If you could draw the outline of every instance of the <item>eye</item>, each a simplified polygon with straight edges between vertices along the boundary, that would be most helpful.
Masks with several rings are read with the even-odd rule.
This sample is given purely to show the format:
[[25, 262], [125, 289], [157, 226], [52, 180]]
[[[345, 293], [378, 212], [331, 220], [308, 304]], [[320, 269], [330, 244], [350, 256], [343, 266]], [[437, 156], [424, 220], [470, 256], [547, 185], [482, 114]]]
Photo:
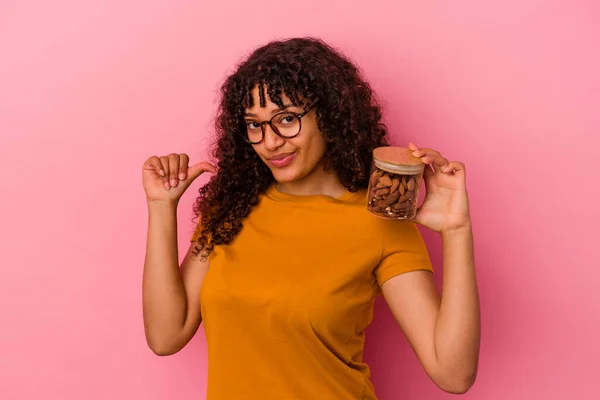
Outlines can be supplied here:
[[248, 129], [251, 130], [255, 130], [260, 128], [260, 124], [256, 122], [252, 121], [248, 121], [246, 124]]
[[291, 124], [295, 122], [296, 116], [292, 114], [285, 114], [280, 117], [278, 122], [281, 124]]

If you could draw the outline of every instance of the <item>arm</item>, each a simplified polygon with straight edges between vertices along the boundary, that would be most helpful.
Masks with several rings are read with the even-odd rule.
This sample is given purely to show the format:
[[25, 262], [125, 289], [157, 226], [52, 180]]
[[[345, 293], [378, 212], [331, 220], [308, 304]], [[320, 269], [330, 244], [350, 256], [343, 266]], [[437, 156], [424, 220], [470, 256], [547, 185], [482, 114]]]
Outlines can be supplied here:
[[195, 247], [192, 242], [180, 268], [178, 264], [177, 233], [177, 205], [172, 203], [154, 202], [148, 201], [149, 219], [146, 254], [144, 268], [142, 292], [143, 296], [143, 316], [146, 339], [149, 347], [158, 355], [169, 355], [178, 352], [192, 339], [201, 322], [200, 299], [200, 289], [208, 268], [208, 261], [202, 261], [190, 251]]
[[470, 225], [463, 228], [442, 233], [444, 261], [443, 295], [441, 299], [431, 273], [426, 271], [416, 271], [395, 276], [382, 284], [382, 292], [395, 318], [400, 325], [425, 370], [431, 378], [441, 389], [451, 393], [465, 393], [473, 384], [477, 375], [480, 340], [480, 314], [474, 262], [472, 231]]

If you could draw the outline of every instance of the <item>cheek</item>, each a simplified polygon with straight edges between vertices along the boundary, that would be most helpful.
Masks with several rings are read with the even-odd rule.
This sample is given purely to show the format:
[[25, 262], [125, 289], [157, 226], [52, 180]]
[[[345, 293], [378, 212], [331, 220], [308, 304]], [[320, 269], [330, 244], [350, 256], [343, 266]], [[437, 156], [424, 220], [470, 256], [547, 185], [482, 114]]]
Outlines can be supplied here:
[[326, 143], [322, 134], [317, 131], [310, 137], [306, 144], [307, 157], [314, 163], [319, 162], [323, 156], [325, 152], [326, 147]]

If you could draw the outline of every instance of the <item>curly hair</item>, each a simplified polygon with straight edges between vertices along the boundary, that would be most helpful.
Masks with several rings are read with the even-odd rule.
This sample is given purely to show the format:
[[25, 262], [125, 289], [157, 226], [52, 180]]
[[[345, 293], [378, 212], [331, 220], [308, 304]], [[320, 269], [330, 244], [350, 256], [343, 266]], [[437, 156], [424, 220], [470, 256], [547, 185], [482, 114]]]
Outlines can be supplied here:
[[296, 106], [315, 102], [317, 123], [326, 143], [323, 166], [336, 172], [341, 184], [351, 192], [367, 187], [373, 149], [387, 144], [386, 127], [382, 120], [381, 108], [370, 86], [353, 63], [320, 39], [312, 38], [295, 38], [282, 41], [273, 41], [257, 49], [244, 61], [238, 65], [236, 71], [227, 78], [221, 87], [221, 99], [216, 120], [216, 143], [213, 153], [219, 170], [199, 191], [199, 195], [194, 205], [195, 221], [199, 216], [201, 233], [195, 248], [195, 254], [207, 258], [216, 245], [229, 244], [241, 229], [244, 220], [258, 203], [261, 196], [274, 181], [272, 173], [244, 138], [246, 131], [243, 111], [253, 105], [252, 91], [258, 84], [261, 107], [265, 106], [265, 90], [273, 103], [283, 107], [281, 94], [285, 94]]

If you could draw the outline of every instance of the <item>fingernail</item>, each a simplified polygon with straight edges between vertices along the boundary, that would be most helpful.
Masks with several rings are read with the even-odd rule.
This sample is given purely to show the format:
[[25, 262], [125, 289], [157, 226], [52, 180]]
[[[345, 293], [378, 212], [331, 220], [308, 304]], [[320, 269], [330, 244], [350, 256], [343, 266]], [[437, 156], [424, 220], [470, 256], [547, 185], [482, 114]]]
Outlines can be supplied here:
[[171, 183], [171, 186], [176, 186], [177, 182], [177, 181], [176, 179], [172, 179], [170, 183]]
[[179, 179], [182, 180], [186, 179], [185, 178], [185, 174], [184, 173], [180, 173], [179, 175]]
[[170, 186], [168, 182], [164, 182], [164, 186], [166, 190], [170, 190]]
[[165, 174], [164, 170], [160, 170], [159, 173], [161, 176], [164, 176]]

